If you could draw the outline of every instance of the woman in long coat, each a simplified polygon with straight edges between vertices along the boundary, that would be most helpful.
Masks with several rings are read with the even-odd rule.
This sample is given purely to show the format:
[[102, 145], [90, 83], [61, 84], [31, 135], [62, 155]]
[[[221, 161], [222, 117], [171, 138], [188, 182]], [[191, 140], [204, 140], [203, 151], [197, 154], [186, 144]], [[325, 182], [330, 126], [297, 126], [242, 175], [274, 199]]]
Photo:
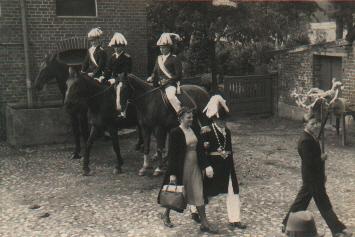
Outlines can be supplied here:
[[207, 198], [216, 196], [220, 194], [228, 194], [226, 199], [229, 224], [232, 228], [246, 229], [246, 226], [240, 222], [240, 210], [239, 187], [237, 178], [234, 166], [232, 144], [231, 133], [226, 124], [225, 119], [229, 111], [228, 107], [226, 106], [225, 101], [220, 95], [214, 95], [205, 109], [207, 117], [211, 118], [213, 122], [210, 126], [209, 131], [203, 134], [203, 139], [204, 145], [207, 155], [207, 159], [213, 170], [213, 178], [208, 177], [204, 179], [204, 193]]
[[[202, 232], [216, 233], [216, 229], [211, 227], [207, 220], [205, 212], [205, 201], [203, 195], [203, 178], [202, 171], [206, 169], [209, 165], [205, 156], [201, 139], [198, 139], [199, 133], [191, 128], [193, 117], [192, 111], [186, 108], [182, 108], [178, 115], [180, 123], [180, 126], [172, 130], [169, 135], [168, 168], [164, 179], [163, 186], [174, 182], [177, 185], [183, 185], [185, 190], [185, 199], [188, 204], [196, 206], [201, 220], [201, 226], [200, 228]], [[161, 216], [165, 225], [171, 228], [173, 226], [170, 220], [170, 209], [166, 209], [165, 213]], [[158, 203], [160, 204], [160, 192], [158, 196]]]

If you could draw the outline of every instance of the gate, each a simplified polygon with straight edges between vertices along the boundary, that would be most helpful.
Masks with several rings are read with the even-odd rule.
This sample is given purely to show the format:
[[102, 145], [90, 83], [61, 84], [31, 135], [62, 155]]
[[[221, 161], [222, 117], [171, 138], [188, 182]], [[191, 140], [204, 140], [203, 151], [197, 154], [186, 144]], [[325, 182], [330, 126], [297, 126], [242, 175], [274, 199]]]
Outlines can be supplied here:
[[268, 74], [266, 75], [260, 75], [238, 76], [224, 76], [224, 90], [228, 105], [231, 111], [235, 115], [260, 114], [273, 114], [273, 83], [275, 76], [274, 74]]

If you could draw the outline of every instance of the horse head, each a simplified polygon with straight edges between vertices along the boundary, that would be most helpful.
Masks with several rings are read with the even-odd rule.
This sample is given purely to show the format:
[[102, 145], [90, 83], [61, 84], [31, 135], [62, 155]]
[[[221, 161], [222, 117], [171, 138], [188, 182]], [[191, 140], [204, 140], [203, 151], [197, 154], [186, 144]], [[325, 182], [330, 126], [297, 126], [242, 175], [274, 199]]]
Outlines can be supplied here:
[[34, 85], [35, 89], [39, 91], [43, 89], [44, 85], [48, 83], [51, 79], [57, 79], [60, 89], [61, 90], [63, 94], [65, 90], [64, 85], [65, 87], [65, 81], [68, 77], [68, 68], [66, 64], [59, 62], [57, 58], [57, 54], [46, 54], [46, 55], [44, 59], [41, 63], [40, 65], [38, 74], [35, 80], [35, 84]]

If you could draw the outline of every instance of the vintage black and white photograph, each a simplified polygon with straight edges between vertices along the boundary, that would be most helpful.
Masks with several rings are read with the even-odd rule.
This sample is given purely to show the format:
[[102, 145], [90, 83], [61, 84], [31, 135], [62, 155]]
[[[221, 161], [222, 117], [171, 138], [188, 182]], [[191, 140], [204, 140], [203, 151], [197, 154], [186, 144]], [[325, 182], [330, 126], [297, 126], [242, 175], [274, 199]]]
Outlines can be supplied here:
[[166, 237], [205, 236], [268, 237], [352, 237], [355, 230], [355, 0], [0, 0], [0, 237]]

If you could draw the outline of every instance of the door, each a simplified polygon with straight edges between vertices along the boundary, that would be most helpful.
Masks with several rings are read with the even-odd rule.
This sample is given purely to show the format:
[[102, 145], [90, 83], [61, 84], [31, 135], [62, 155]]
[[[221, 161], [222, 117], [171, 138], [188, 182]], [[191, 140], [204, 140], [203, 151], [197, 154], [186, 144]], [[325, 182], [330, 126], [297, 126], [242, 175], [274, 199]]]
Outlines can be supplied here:
[[342, 58], [340, 57], [322, 56], [321, 55], [319, 59], [320, 61], [320, 73], [319, 84], [319, 88], [323, 90], [328, 90], [331, 88], [332, 84], [332, 78], [336, 78], [336, 80], [341, 81], [342, 79]]

